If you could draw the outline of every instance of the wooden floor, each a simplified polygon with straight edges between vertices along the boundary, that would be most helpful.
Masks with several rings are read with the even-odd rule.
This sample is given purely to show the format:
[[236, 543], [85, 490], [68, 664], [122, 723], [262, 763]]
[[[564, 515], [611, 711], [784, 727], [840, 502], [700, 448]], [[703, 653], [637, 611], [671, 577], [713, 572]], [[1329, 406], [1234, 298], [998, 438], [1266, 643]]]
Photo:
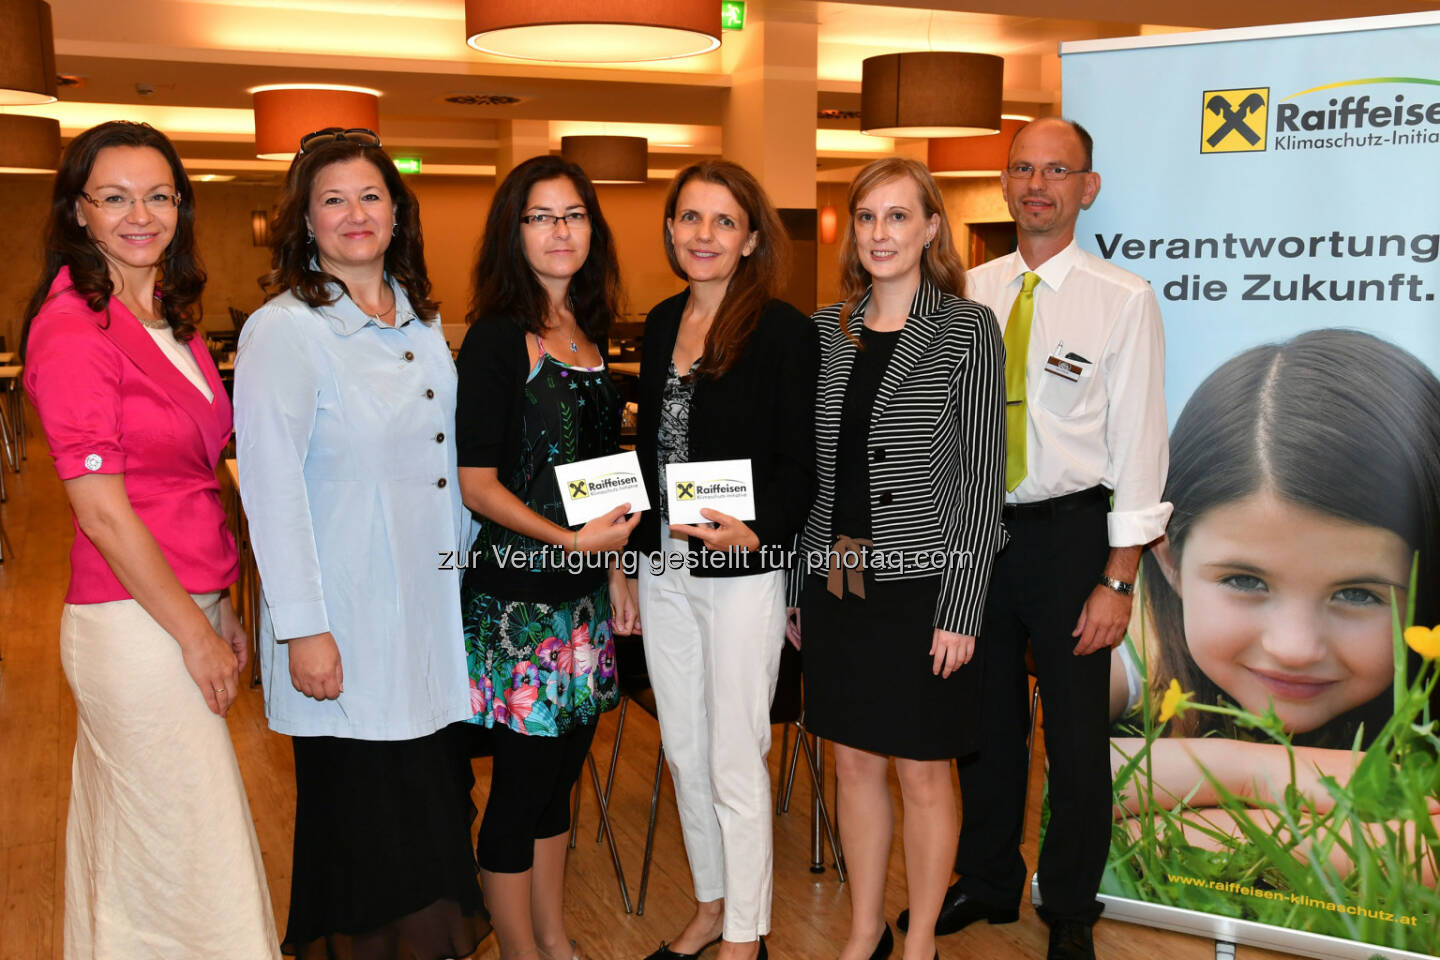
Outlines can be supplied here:
[[[20, 476], [7, 475], [10, 499], [0, 509], [14, 552], [0, 566], [0, 858], [0, 960], [50, 960], [61, 956], [65, 819], [75, 724], [74, 706], [57, 658], [58, 623], [66, 584], [70, 523], [68, 509], [31, 411], [30, 455]], [[690, 910], [689, 880], [668, 776], [662, 796], [654, 862], [644, 916], [625, 915], [607, 849], [594, 841], [598, 815], [592, 790], [584, 786], [579, 843], [571, 858], [566, 896], [570, 931], [595, 960], [642, 957], [676, 932]], [[819, 875], [810, 873], [810, 781], [800, 774], [789, 814], [775, 817], [775, 898], [769, 949], [776, 958], [833, 958], [844, 940], [849, 918], [848, 895], [831, 866]], [[282, 931], [288, 906], [294, 797], [291, 752], [287, 739], [266, 729], [260, 692], [246, 688], [229, 715], [229, 726], [249, 793], [278, 924]], [[631, 896], [637, 895], [657, 737], [655, 721], [637, 708], [627, 721], [612, 814]], [[980, 924], [940, 941], [941, 958], [1044, 957], [1047, 932], [1026, 899], [1018, 923], [993, 927]], [[1097, 953], [1105, 960], [1211, 960], [1211, 941], [1104, 920], [1096, 927]], [[892, 921], [906, 902], [898, 819], [887, 894], [887, 913]], [[1034, 865], [1039, 773], [1032, 780], [1026, 861]], [[602, 720], [594, 749], [598, 758], [608, 758], [616, 727], [615, 711]], [[477, 761], [477, 797], [482, 807], [489, 762]], [[1247, 960], [1284, 955], [1241, 947], [1239, 956]], [[499, 957], [493, 936], [475, 956]]]

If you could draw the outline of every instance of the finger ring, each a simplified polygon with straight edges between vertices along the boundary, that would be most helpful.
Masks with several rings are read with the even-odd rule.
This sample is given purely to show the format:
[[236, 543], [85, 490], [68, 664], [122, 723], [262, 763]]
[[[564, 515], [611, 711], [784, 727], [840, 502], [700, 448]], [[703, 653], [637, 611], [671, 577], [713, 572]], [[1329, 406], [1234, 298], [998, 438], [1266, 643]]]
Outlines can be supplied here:
[[227, 692], [224, 687], [214, 688], [217, 696], [223, 695]]

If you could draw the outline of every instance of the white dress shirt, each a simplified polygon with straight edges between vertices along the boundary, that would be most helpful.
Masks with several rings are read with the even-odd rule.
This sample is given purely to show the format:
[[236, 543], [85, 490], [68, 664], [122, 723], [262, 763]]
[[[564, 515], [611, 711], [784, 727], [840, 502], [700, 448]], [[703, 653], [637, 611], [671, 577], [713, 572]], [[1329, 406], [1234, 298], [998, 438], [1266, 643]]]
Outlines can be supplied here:
[[[1142, 545], [1162, 535], [1173, 507], [1161, 499], [1168, 469], [1168, 430], [1164, 391], [1164, 335], [1158, 303], [1149, 284], [1140, 277], [1084, 251], [1074, 242], [1034, 269], [1016, 252], [984, 264], [967, 273], [966, 295], [992, 309], [1004, 329], [1026, 272], [1038, 273], [1027, 359], [1027, 475], [1007, 497], [1007, 503], [1033, 503], [1103, 485], [1114, 491], [1112, 511], [1108, 514], [1108, 536], [1111, 547]], [[1073, 380], [1050, 371], [1052, 357], [1067, 361]]]
[[[412, 740], [471, 714], [459, 597], [460, 573], [444, 557], [461, 547], [466, 514], [460, 500], [454, 433], [456, 371], [439, 323], [417, 319], [400, 285], [394, 283], [396, 325], [379, 324], [344, 295], [330, 305], [312, 309], [288, 291], [272, 299], [250, 317], [240, 334], [234, 393], [239, 481], [263, 588], [260, 628], [267, 716], [272, 730], [296, 736], [332, 736], [369, 740]], [[290, 679], [287, 640], [329, 631], [342, 655], [343, 691], [337, 700], [316, 701], [296, 691]]]

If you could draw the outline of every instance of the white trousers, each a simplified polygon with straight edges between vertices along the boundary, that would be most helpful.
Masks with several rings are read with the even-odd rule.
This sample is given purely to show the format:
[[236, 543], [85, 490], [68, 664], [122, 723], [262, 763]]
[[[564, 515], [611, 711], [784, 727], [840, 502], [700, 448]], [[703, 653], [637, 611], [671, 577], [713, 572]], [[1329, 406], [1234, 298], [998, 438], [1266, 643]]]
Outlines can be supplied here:
[[642, 568], [639, 574], [639, 600], [647, 666], [656, 700], [663, 745], [672, 776], [696, 900], [704, 902], [725, 898], [723, 937], [733, 942], [750, 942], [770, 931], [773, 872], [771, 785], [766, 758], [771, 744], [770, 707], [776, 685], [785, 624], [783, 573], [769, 572], [738, 577], [694, 577], [686, 570], [666, 570], [657, 576]]

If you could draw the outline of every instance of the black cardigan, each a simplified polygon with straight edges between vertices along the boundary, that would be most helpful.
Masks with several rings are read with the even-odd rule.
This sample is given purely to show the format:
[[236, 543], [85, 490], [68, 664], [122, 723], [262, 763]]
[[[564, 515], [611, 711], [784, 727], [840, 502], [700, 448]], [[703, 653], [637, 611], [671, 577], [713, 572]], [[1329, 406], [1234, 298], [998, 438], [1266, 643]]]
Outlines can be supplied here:
[[[720, 379], [700, 378], [692, 396], [689, 423], [689, 460], [751, 459], [757, 519], [747, 522], [766, 551], [747, 554], [740, 565], [691, 567], [696, 576], [732, 576], [782, 569], [808, 513], [814, 492], [814, 410], [819, 361], [818, 333], [808, 318], [786, 302], [771, 300], [740, 355]], [[630, 538], [630, 549], [646, 553], [661, 549], [658, 504], [664, 495], [657, 482], [657, 440], [661, 399], [688, 294], [688, 289], [654, 306], [646, 318], [638, 393], [637, 454], [653, 509], [646, 511]], [[691, 537], [689, 547], [692, 554], [706, 549], [702, 541]]]

